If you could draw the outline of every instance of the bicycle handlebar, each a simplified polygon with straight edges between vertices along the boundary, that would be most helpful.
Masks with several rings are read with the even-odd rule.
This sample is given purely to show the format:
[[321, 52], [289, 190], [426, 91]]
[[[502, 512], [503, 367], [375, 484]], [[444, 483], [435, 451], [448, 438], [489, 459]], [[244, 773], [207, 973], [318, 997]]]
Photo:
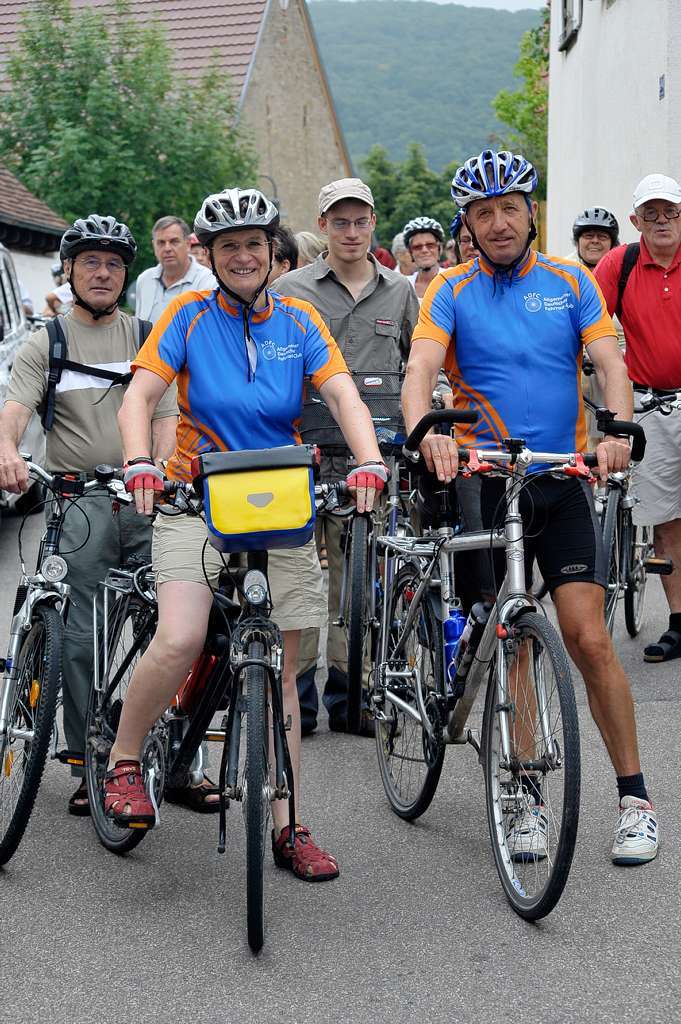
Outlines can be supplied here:
[[631, 461], [639, 462], [643, 459], [646, 447], [646, 438], [642, 425], [629, 421], [617, 420], [608, 409], [599, 408], [596, 413], [597, 423], [597, 429], [606, 435], [620, 437], [628, 437], [632, 438]]
[[460, 423], [474, 424], [478, 418], [476, 413], [462, 410], [444, 409], [428, 412], [422, 417], [406, 439], [403, 448], [403, 454], [412, 461], [418, 461], [418, 447], [430, 428], [436, 424], [445, 423], [451, 424]]

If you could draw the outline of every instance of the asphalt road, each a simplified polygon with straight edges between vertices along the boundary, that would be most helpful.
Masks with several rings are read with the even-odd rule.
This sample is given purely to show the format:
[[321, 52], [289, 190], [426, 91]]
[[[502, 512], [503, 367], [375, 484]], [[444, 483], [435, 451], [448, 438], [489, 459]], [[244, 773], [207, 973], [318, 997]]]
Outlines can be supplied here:
[[[228, 812], [228, 853], [218, 856], [216, 819], [164, 806], [162, 827], [121, 860], [100, 847], [89, 820], [69, 817], [65, 805], [74, 785], [64, 766], [49, 762], [28, 831], [15, 857], [0, 873], [0, 1022], [104, 1022], [198, 1022], [228, 1024], [391, 1022], [575, 1024], [618, 1024], [625, 1019], [660, 1024], [679, 1020], [681, 875], [679, 776], [681, 717], [679, 662], [645, 667], [641, 647], [659, 635], [665, 616], [659, 580], [651, 580], [642, 638], [630, 642], [619, 613], [616, 643], [633, 683], [644, 768], [662, 821], [663, 850], [655, 863], [639, 868], [615, 868], [608, 859], [617, 812], [614, 776], [587, 709], [581, 678], [576, 680], [582, 734], [583, 798], [577, 850], [566, 892], [556, 910], [538, 925], [526, 924], [509, 909], [496, 876], [486, 826], [482, 775], [471, 748], [449, 748], [438, 792], [428, 812], [411, 826], [392, 815], [381, 785], [372, 741], [330, 734], [324, 721], [303, 747], [303, 815], [320, 841], [340, 858], [341, 878], [329, 884], [308, 885], [266, 863], [268, 928], [263, 954], [254, 959], [246, 945], [243, 830], [239, 809]], [[5, 519], [0, 530], [0, 624], [6, 637], [17, 570], [17, 520]], [[34, 550], [41, 519], [33, 516], [25, 532]]]

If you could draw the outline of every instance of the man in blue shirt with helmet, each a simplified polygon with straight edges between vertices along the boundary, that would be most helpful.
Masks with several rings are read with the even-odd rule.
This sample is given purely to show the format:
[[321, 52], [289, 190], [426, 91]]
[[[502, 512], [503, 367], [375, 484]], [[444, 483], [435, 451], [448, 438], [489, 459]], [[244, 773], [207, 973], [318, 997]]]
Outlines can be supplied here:
[[[428, 287], [414, 334], [403, 394], [406, 429], [411, 430], [430, 407], [432, 389], [443, 362], [453, 390], [455, 407], [476, 411], [479, 420], [471, 427], [461, 427], [457, 440], [465, 445], [498, 447], [505, 436], [522, 437], [534, 451], [572, 452], [585, 448], [586, 434], [580, 387], [582, 350], [587, 347], [609, 408], [621, 419], [632, 420], [631, 390], [613, 326], [595, 280], [584, 266], [533, 251], [537, 205], [530, 197], [538, 182], [535, 168], [520, 154], [487, 151], [467, 161], [455, 174], [451, 192], [481, 256], [465, 264], [442, 271]], [[526, 517], [526, 557], [530, 566], [535, 554], [553, 598], [566, 648], [585, 679], [590, 706], [616, 772], [621, 809], [611, 857], [615, 863], [637, 864], [653, 859], [658, 851], [657, 822], [641, 771], [630, 685], [616, 655], [604, 619], [605, 558], [590, 491], [582, 480], [539, 476], [532, 486], [535, 530], [530, 526], [531, 512]], [[456, 440], [432, 433], [425, 437], [420, 450], [429, 469], [446, 482], [456, 475], [458, 460]], [[547, 855], [545, 816], [539, 799], [511, 824], [536, 858]], [[598, 473], [604, 481], [608, 473], [625, 469], [629, 463], [629, 443], [607, 435], [597, 447]], [[502, 492], [501, 481], [483, 479], [482, 513], [489, 526]]]

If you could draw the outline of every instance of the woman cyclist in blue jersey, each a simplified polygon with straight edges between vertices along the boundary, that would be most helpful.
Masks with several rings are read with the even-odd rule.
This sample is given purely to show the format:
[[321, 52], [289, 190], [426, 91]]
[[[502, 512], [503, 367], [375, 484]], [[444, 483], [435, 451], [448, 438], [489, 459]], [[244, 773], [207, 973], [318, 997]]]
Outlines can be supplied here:
[[[188, 292], [173, 301], [155, 327], [132, 366], [135, 373], [119, 415], [126, 460], [126, 487], [134, 493], [138, 512], [150, 514], [164, 474], [150, 460], [149, 427], [152, 413], [169, 384], [177, 378], [180, 415], [175, 450], [166, 468], [169, 478], [189, 481], [191, 456], [210, 450], [240, 450], [297, 444], [295, 423], [300, 414], [304, 376], [311, 378], [338, 422], [359, 465], [348, 477], [360, 511], [369, 510], [387, 480], [369, 413], [361, 401], [338, 348], [315, 309], [307, 302], [270, 293], [266, 287], [272, 264], [272, 236], [279, 219], [276, 207], [258, 190], [232, 188], [206, 198], [194, 222], [195, 234], [207, 249], [218, 287], [211, 292]], [[140, 750], [147, 731], [170, 702], [202, 648], [213, 598], [201, 565], [207, 527], [198, 519], [158, 517], [154, 525], [153, 564], [157, 582], [159, 621], [156, 636], [134, 672], [123, 709], [106, 781], [106, 810], [119, 826], [149, 821], [153, 813], [140, 776]], [[274, 619], [284, 637], [284, 716], [291, 716], [292, 726], [288, 736], [296, 794], [299, 794], [300, 722], [296, 683], [298, 645], [301, 628], [320, 625], [324, 606], [319, 565], [313, 543], [268, 554]], [[298, 825], [293, 850], [288, 843], [287, 807], [280, 801], [274, 803], [275, 845], [282, 861], [299, 878], [316, 882], [338, 876], [338, 862], [314, 843], [308, 829]], [[204, 559], [208, 579], [216, 583], [222, 563], [218, 552], [206, 545]]]

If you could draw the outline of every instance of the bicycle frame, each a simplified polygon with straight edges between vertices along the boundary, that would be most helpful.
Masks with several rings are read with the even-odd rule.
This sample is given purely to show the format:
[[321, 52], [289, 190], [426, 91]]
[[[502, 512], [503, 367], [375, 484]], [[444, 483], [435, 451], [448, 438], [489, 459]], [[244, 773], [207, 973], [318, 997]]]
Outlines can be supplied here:
[[[437, 529], [434, 539], [378, 537], [379, 546], [409, 562], [417, 562], [421, 577], [402, 628], [402, 637], [393, 653], [393, 659], [397, 656], [429, 588], [438, 586], [440, 597], [439, 621], [443, 622], [457, 602], [454, 590], [453, 556], [456, 552], [505, 548], [506, 573], [466, 678], [464, 695], [458, 701], [446, 725], [445, 736], [448, 743], [470, 743], [479, 750], [479, 744], [466, 724], [495, 649], [498, 685], [497, 702], [500, 710], [512, 711], [503, 645], [512, 642], [512, 622], [525, 609], [536, 610], [536, 602], [527, 592], [524, 563], [523, 525], [520, 510], [519, 484], [532, 463], [565, 464], [575, 466], [575, 456], [532, 452], [524, 448], [518, 452], [481, 451], [477, 453], [481, 463], [510, 463], [511, 474], [506, 482], [507, 510], [503, 528], [456, 535], [452, 526]], [[435, 740], [435, 728], [427, 714], [418, 676], [414, 669], [405, 672], [387, 667], [387, 658], [389, 601], [384, 602], [379, 659], [383, 685], [392, 679], [407, 678], [414, 680], [417, 706], [413, 707], [384, 685], [385, 699], [416, 720], [431, 738]], [[509, 765], [513, 758], [508, 716], [502, 714], [500, 722], [503, 759]], [[545, 743], [555, 756], [554, 744], [546, 714], [546, 700], [542, 701], [539, 693], [538, 711]], [[445, 679], [437, 680], [445, 694]], [[541, 692], [542, 680], [537, 679], [537, 689]], [[439, 568], [439, 581], [434, 575]]]

